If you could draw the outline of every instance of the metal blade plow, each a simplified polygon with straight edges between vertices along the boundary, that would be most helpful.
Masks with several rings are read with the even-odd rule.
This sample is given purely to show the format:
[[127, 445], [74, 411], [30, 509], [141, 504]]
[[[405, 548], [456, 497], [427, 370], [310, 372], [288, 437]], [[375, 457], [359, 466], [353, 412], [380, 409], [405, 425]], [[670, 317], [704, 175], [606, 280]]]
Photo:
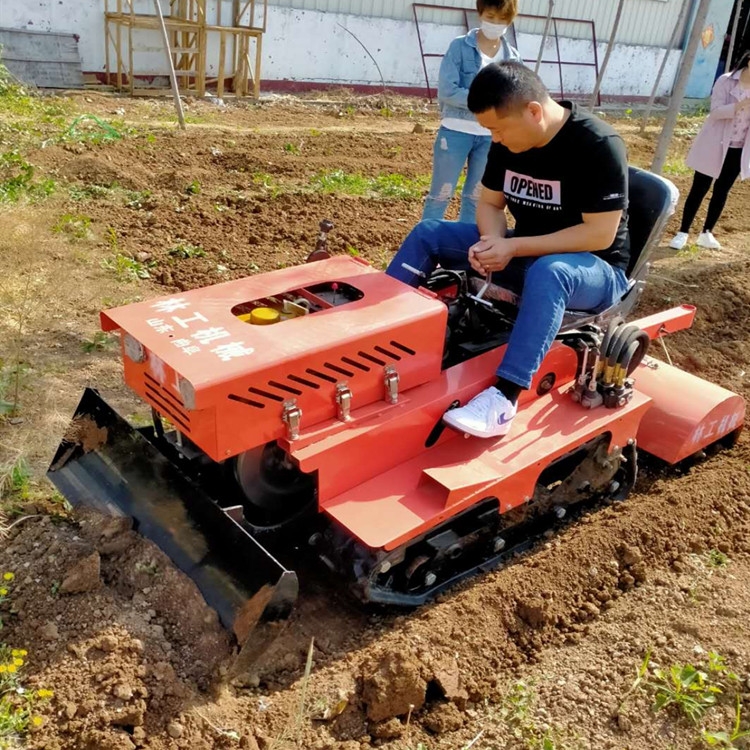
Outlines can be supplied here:
[[120, 416], [92, 389], [86, 389], [48, 471], [48, 477], [72, 504], [92, 507], [106, 514], [133, 517], [137, 531], [152, 541], [171, 558], [174, 564], [194, 581], [208, 605], [215, 609], [223, 625], [234, 633], [242, 649], [232, 671], [236, 675], [248, 669], [281, 632], [298, 596], [297, 574], [287, 569], [243, 526], [242, 506], [222, 507], [160, 450], [158, 437], [153, 428], [136, 429]]

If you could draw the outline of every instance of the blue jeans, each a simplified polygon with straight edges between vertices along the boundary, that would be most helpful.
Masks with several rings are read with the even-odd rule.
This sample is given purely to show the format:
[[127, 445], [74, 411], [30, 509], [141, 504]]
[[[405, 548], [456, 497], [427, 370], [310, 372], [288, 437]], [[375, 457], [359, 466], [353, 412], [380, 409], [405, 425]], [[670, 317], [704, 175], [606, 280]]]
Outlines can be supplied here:
[[475, 223], [476, 219], [476, 209], [481, 179], [483, 175], [491, 142], [491, 136], [477, 136], [448, 129], [441, 126], [438, 130], [434, 145], [433, 171], [430, 190], [425, 202], [422, 219], [443, 219], [449, 203], [453, 196], [459, 178], [464, 166], [468, 162], [466, 179], [462, 191], [459, 222]]
[[[596, 312], [606, 309], [620, 299], [629, 286], [625, 271], [611, 265], [592, 253], [581, 252], [513, 259], [504, 270], [493, 274], [493, 282], [512, 289], [521, 295], [518, 314], [504, 357], [496, 374], [527, 390], [560, 329], [566, 309]], [[419, 286], [420, 277], [402, 267], [403, 263], [428, 275], [438, 266], [456, 270], [472, 270], [468, 260], [468, 248], [479, 240], [477, 224], [429, 220], [420, 222], [409, 234], [387, 268], [386, 273], [412, 286]]]

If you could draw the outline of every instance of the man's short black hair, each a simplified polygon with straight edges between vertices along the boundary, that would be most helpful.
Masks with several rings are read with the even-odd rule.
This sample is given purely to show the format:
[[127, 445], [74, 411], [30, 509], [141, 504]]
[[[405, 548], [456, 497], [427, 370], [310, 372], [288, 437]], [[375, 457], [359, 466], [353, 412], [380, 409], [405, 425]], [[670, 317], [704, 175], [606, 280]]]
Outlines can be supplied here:
[[476, 75], [470, 87], [468, 97], [468, 109], [475, 114], [480, 114], [492, 109], [508, 113], [519, 110], [531, 101], [544, 102], [549, 98], [549, 92], [539, 76], [520, 62], [508, 61], [489, 64]]

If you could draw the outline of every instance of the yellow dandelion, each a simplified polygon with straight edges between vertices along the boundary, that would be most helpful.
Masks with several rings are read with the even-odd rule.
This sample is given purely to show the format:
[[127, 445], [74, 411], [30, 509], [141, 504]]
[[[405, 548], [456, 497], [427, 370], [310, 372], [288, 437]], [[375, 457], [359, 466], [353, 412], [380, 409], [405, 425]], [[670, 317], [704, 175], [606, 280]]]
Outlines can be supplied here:
[[5, 665], [0, 665], [0, 674], [2, 674], [6, 673], [7, 669], [7, 666]]
[[6, 596], [8, 593], [8, 589], [0, 587], [0, 596]]
[[20, 656], [20, 650], [16, 649], [13, 649], [11, 652], [12, 656], [15, 657]]
[[8, 673], [14, 674], [17, 670], [17, 666], [13, 664], [8, 664], [6, 668]]
[[5, 572], [3, 575], [3, 579], [7, 581], [12, 581], [16, 575], [12, 572]]
[[37, 696], [40, 698], [50, 698], [54, 696], [54, 692], [51, 690], [45, 689], [41, 689], [37, 691]]
[[20, 667], [24, 665], [24, 660], [20, 658], [14, 658], [13, 663], [16, 667]]
[[19, 656], [26, 657], [28, 654], [27, 650], [23, 649], [20, 649], [19, 652]]
[[31, 722], [34, 727], [38, 727], [42, 725], [44, 719], [40, 716], [33, 716], [31, 720]]

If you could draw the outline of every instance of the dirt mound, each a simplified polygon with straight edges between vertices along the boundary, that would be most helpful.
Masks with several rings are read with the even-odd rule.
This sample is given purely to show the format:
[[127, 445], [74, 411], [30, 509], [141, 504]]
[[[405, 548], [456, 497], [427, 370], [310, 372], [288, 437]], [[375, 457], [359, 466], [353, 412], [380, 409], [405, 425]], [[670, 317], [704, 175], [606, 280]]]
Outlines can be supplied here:
[[138, 189], [138, 183], [134, 177], [118, 169], [101, 158], [86, 155], [73, 159], [62, 167], [61, 174], [70, 180], [85, 184], [94, 185], [102, 187], [110, 187], [117, 185], [129, 189]]

